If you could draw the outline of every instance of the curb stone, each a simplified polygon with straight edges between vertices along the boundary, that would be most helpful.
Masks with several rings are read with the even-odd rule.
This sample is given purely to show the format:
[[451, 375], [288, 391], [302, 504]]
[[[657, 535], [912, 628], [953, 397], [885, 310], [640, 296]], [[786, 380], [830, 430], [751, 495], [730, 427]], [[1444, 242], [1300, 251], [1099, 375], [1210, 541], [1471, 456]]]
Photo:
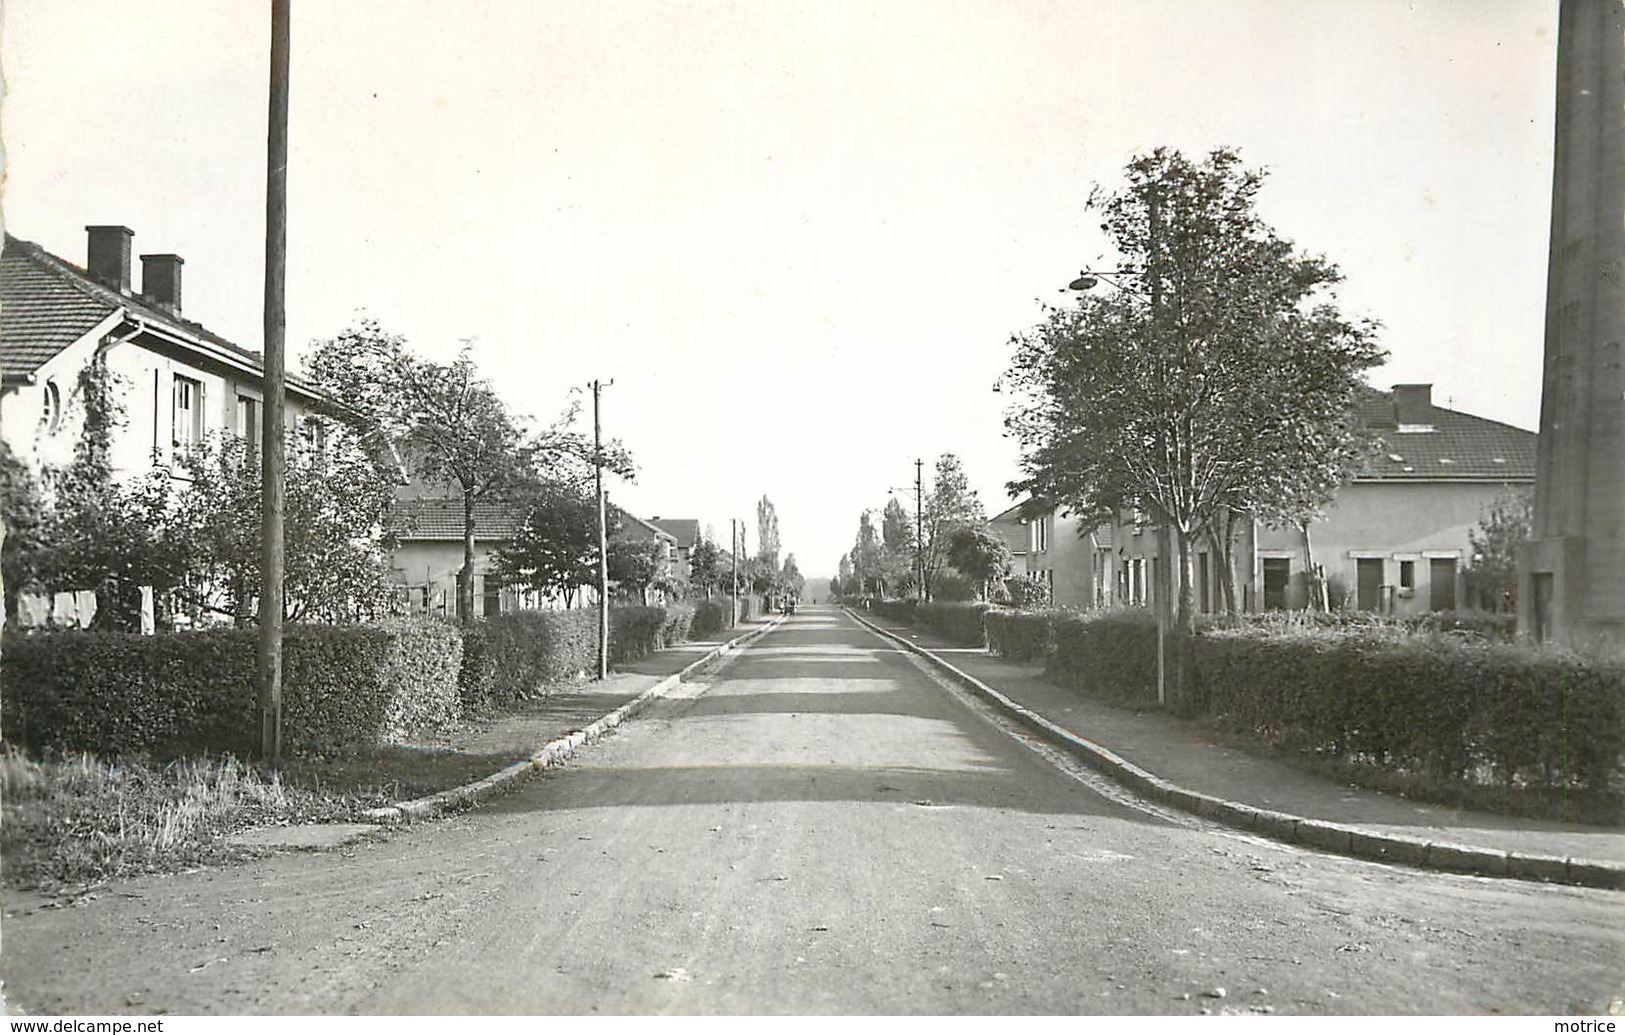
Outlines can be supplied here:
[[739, 636], [715, 648], [677, 672], [667, 676], [634, 698], [580, 730], [547, 743], [528, 759], [520, 760], [484, 778], [456, 788], [368, 810], [361, 815], [364, 821], [385, 826], [427, 819], [449, 808], [481, 801], [528, 773], [561, 765], [580, 748], [595, 741], [631, 718], [656, 699], [663, 696], [697, 670], [740, 649], [779, 626], [784, 620], [783, 615], [774, 617], [767, 625]]
[[1385, 834], [1332, 822], [1301, 817], [1211, 796], [1179, 787], [1136, 766], [1106, 748], [1069, 731], [1020, 704], [932, 652], [843, 607], [849, 616], [876, 634], [924, 658], [1013, 719], [1092, 768], [1146, 798], [1216, 822], [1278, 840], [1352, 857], [1457, 873], [1625, 891], [1625, 864], [1511, 852]]

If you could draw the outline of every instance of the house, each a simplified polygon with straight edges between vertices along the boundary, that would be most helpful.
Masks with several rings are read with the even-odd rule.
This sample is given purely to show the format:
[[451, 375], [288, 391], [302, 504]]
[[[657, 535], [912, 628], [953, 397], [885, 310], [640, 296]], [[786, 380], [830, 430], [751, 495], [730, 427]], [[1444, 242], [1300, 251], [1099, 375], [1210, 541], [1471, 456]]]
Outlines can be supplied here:
[[674, 537], [676, 545], [676, 555], [675, 568], [681, 578], [689, 572], [694, 549], [701, 538], [700, 523], [695, 519], [665, 519], [657, 516], [650, 519], [650, 523]]
[[[131, 285], [133, 231], [120, 225], [87, 226], [86, 263], [80, 267], [33, 243], [6, 234], [0, 254], [0, 437], [33, 472], [69, 463], [85, 420], [78, 379], [96, 356], [102, 356], [117, 385], [123, 421], [113, 430], [110, 451], [115, 477], [128, 478], [159, 468], [172, 471], [176, 455], [213, 435], [233, 433], [258, 442], [263, 422], [263, 362], [259, 355], [182, 316], [182, 257], [169, 253], [143, 254], [140, 291]], [[92, 593], [60, 594], [53, 601], [26, 601], [21, 621], [87, 624], [95, 610]], [[305, 423], [323, 404], [315, 388], [294, 375], [286, 378], [286, 420], [291, 428], [321, 435], [321, 422]], [[150, 625], [151, 601], [148, 593], [144, 625]]]
[[[464, 564], [464, 516], [461, 498], [429, 495], [420, 479], [400, 489], [391, 514], [396, 543], [390, 563], [409, 610], [450, 617], [457, 616], [457, 578]], [[512, 539], [526, 518], [521, 505], [492, 499], [474, 504], [475, 544], [474, 605], [477, 616], [486, 617], [513, 610], [564, 606], [562, 601], [548, 599], [526, 587], [504, 585], [495, 572], [495, 552]], [[654, 524], [608, 503], [607, 514], [611, 526], [620, 525], [611, 538], [638, 541], [660, 540], [663, 544], [661, 574], [672, 575], [677, 555], [676, 538]]]
[[[1371, 391], [1362, 404], [1361, 421], [1378, 442], [1377, 452], [1307, 529], [1274, 529], [1250, 521], [1237, 523], [1229, 561], [1238, 608], [1248, 611], [1302, 608], [1310, 601], [1309, 556], [1323, 574], [1331, 607], [1411, 614], [1468, 606], [1464, 571], [1472, 561], [1470, 537], [1490, 508], [1509, 492], [1530, 490], [1534, 482], [1536, 435], [1526, 430], [1435, 404], [1429, 384], [1402, 384], [1387, 392]], [[1026, 567], [1051, 579], [1056, 604], [1079, 608], [1151, 604], [1160, 566], [1156, 529], [1144, 516], [1127, 510], [1111, 522], [1082, 521], [1054, 507], [1028, 501], [1024, 514], [1030, 538]], [[1223, 610], [1223, 561], [1205, 541], [1192, 544], [1193, 598], [1199, 612]]]

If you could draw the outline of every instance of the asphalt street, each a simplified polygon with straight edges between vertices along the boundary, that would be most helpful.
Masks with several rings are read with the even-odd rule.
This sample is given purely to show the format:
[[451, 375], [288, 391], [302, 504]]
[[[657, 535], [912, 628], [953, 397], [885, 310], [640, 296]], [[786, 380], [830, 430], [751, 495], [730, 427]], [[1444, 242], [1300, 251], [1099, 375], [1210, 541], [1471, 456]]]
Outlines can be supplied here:
[[127, 882], [69, 909], [10, 908], [1, 953], [8, 1001], [32, 1013], [1332, 1013], [1597, 1013], [1625, 990], [1625, 894], [1428, 872], [1319, 854], [1143, 807], [1009, 730], [908, 657], [834, 610], [804, 610], [700, 683], [689, 684], [571, 762], [477, 809], [334, 852], [286, 854], [221, 869]]

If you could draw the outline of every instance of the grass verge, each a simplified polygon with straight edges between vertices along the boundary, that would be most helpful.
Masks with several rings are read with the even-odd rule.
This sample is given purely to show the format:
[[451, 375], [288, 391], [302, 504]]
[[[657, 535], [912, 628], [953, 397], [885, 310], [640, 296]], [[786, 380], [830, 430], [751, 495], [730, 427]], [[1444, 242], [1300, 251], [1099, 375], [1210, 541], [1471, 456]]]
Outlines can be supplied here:
[[0, 876], [9, 887], [53, 892], [151, 872], [169, 872], [252, 854], [224, 842], [226, 835], [255, 826], [354, 819], [363, 809], [379, 803], [377, 796], [291, 785], [234, 758], [188, 759], [161, 766], [141, 761], [108, 762], [83, 754], [36, 760], [8, 749], [0, 758]]

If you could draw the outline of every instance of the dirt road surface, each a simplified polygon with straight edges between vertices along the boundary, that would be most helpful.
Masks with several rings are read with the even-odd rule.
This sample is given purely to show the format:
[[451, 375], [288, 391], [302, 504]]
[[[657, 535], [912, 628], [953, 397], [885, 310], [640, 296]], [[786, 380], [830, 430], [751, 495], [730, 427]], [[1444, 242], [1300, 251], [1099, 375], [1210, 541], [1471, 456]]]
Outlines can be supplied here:
[[1293, 849], [1175, 815], [1144, 811], [1004, 729], [909, 658], [831, 609], [803, 611], [703, 683], [689, 686], [562, 768], [476, 810], [334, 852], [285, 854], [230, 868], [122, 883], [73, 908], [43, 909], [25, 896], [10, 896], [1, 955], [7, 1000], [30, 1013], [1422, 1013], [1598, 1013], [1625, 990], [1625, 894], [1424, 872]]

